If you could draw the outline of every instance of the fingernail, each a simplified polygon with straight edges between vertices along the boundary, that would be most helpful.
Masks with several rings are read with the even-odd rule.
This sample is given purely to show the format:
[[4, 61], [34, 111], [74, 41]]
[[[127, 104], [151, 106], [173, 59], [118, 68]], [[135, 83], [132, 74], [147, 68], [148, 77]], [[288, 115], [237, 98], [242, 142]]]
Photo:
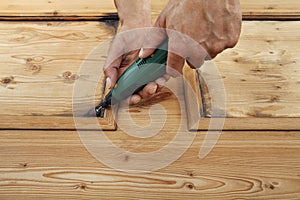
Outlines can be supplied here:
[[151, 94], [151, 95], [156, 93], [157, 89], [158, 86], [156, 85], [152, 87], [149, 89], [149, 94]]
[[142, 58], [144, 50], [143, 49], [142, 47], [139, 53], [139, 57]]
[[106, 79], [106, 87], [110, 89], [111, 89], [112, 83], [110, 78], [108, 76]]
[[140, 103], [138, 102], [142, 99], [138, 96], [134, 96], [131, 98], [131, 102], [134, 104]]

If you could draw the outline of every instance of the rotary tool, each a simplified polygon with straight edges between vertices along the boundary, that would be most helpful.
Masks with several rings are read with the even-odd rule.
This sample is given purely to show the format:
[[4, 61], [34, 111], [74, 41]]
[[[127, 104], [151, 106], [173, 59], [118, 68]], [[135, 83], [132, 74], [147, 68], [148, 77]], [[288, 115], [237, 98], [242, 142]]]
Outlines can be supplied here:
[[114, 105], [119, 102], [127, 98], [133, 94], [138, 92], [144, 88], [146, 84], [154, 81], [160, 77], [164, 76], [166, 73], [166, 66], [168, 51], [168, 40], [165, 40], [161, 45], [157, 47], [157, 48], [153, 54], [146, 58], [139, 58], [128, 67], [119, 78], [116, 83], [115, 87], [107, 94], [101, 102], [95, 109], [96, 115], [99, 119], [104, 117], [105, 109], [112, 105]]

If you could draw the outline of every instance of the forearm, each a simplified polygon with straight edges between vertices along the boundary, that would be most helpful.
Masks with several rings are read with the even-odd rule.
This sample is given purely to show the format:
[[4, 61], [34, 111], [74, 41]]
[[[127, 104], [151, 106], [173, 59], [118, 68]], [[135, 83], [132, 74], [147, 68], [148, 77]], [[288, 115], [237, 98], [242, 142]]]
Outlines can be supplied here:
[[118, 13], [120, 20], [122, 26], [124, 26], [132, 28], [146, 27], [151, 26], [151, 0], [114, 0]]

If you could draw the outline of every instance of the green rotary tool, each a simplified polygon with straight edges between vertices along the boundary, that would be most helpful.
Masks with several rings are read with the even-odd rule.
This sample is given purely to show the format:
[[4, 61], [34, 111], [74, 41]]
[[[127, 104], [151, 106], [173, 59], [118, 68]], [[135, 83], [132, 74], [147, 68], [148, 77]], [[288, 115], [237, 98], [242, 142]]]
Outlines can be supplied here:
[[152, 55], [144, 59], [142, 58], [137, 59], [134, 63], [129, 66], [119, 78], [115, 86], [105, 97], [101, 102], [95, 109], [96, 115], [99, 118], [103, 118], [104, 116], [105, 109], [112, 105], [113, 105], [127, 98], [133, 94], [138, 92], [144, 88], [144, 86], [150, 82], [152, 82], [166, 74], [166, 66], [168, 51], [168, 40], [165, 40], [156, 50]]

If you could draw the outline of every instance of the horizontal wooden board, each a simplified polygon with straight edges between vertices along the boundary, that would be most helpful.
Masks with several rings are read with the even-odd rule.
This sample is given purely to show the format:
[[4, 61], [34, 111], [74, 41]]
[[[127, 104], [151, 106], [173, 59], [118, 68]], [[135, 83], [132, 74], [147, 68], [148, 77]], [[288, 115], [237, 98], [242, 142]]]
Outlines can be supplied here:
[[[0, 13], [1, 19], [24, 19], [27, 17], [44, 17], [44, 19], [55, 18], [59, 19], [63, 17], [71, 19], [98, 19], [102, 17], [115, 17], [110, 14], [116, 12], [113, 0], [78, 0], [74, 1], [70, 4], [68, 1], [56, 0], [25, 0], [21, 2], [16, 0], [1, 0], [0, 9]], [[299, 19], [300, 15], [300, 2], [296, 0], [288, 0], [284, 1], [276, 0], [266, 0], [262, 1], [258, 0], [241, 0], [242, 10], [245, 18], [251, 19], [266, 18], [278, 19], [289, 18]], [[153, 14], [157, 16], [167, 2], [167, 0], [152, 0], [152, 6]]]
[[[97, 74], [102, 70], [102, 66], [106, 58], [106, 52], [89, 54], [98, 46], [112, 37], [115, 31], [114, 28], [99, 22], [1, 22], [0, 25], [0, 95], [0, 128], [23, 128], [46, 129], [52, 128], [57, 129], [67, 129], [74, 128], [74, 121], [73, 117], [75, 108], [81, 108], [85, 105], [92, 107], [99, 102], [103, 94], [104, 83]], [[100, 119], [100, 124], [104, 125], [105, 129], [114, 127], [112, 120]], [[90, 90], [94, 87], [97, 89], [89, 94], [84, 93], [85, 90]]]
[[[233, 49], [228, 50], [218, 56], [213, 62], [208, 63], [199, 71], [202, 90], [202, 95], [204, 104], [206, 117], [211, 117], [213, 107], [217, 110], [224, 110], [227, 117], [255, 117], [259, 118], [286, 117], [295, 118], [300, 116], [300, 57], [298, 53], [300, 50], [300, 44], [298, 35], [300, 34], [300, 22], [270, 22], [252, 21], [243, 23], [243, 29], [241, 38], [237, 46]], [[223, 81], [226, 97], [226, 103], [225, 108], [219, 105], [212, 100], [212, 96], [219, 94], [221, 91], [217, 84]], [[218, 72], [215, 71], [213, 65], [217, 68]]]
[[[300, 58], [297, 52], [299, 52], [299, 45], [298, 36], [300, 31], [298, 22], [272, 22], [252, 21], [243, 23], [243, 27], [242, 36], [236, 48], [227, 50], [221, 54], [212, 62], [207, 62], [197, 73], [190, 70], [185, 70], [189, 83], [193, 87], [191, 92], [186, 86], [185, 93], [187, 101], [188, 125], [190, 130], [205, 130], [210, 127], [213, 128], [212, 119], [223, 123], [223, 130], [266, 130], [300, 130], [300, 89], [299, 85], [300, 81], [300, 73], [299, 68]], [[201, 95], [196, 98], [191, 97], [192, 92], [200, 90]], [[192, 102], [197, 105], [191, 106]], [[222, 118], [226, 115], [226, 119]]]
[[300, 15], [300, 2], [296, 0], [288, 0], [284, 1], [276, 0], [240, 0], [242, 8], [244, 18], [253, 19], [263, 19], [261, 18], [268, 19], [299, 19]]
[[[154, 172], [133, 174], [126, 172], [121, 172], [108, 168], [89, 154], [80, 141], [77, 132], [45, 131], [0, 131], [0, 199], [12, 200], [25, 199], [108, 199], [219, 199], [225, 200], [234, 199], [291, 199], [295, 200], [300, 198], [300, 179], [299, 175], [300, 167], [300, 132], [223, 132], [217, 144], [211, 153], [204, 159], [198, 159], [199, 148], [205, 136], [205, 132], [200, 132], [189, 149], [176, 161], [167, 167]], [[133, 138], [121, 132], [107, 134], [111, 141], [116, 145], [132, 151], [153, 151], [168, 142], [173, 133], [163, 131], [156, 137], [149, 140]], [[150, 159], [145, 163], [153, 163]]]
[[[210, 94], [207, 89], [203, 93], [202, 89], [206, 82], [200, 82], [199, 78], [199, 74], [194, 70], [192, 70], [186, 65], [184, 69], [184, 75], [185, 79], [184, 86], [185, 99], [186, 103], [187, 121], [188, 128], [190, 131], [207, 130], [275, 130], [300, 130], [300, 117], [280, 117], [260, 116], [228, 117], [224, 118], [226, 115], [226, 110], [222, 111], [215, 109], [215, 113], [213, 117], [211, 113], [213, 103], [211, 105], [212, 98]], [[229, 94], [225, 93], [226, 97]], [[217, 114], [222, 114], [218, 117]], [[218, 91], [219, 94], [223, 92]], [[212, 95], [216, 95], [213, 92]]]

